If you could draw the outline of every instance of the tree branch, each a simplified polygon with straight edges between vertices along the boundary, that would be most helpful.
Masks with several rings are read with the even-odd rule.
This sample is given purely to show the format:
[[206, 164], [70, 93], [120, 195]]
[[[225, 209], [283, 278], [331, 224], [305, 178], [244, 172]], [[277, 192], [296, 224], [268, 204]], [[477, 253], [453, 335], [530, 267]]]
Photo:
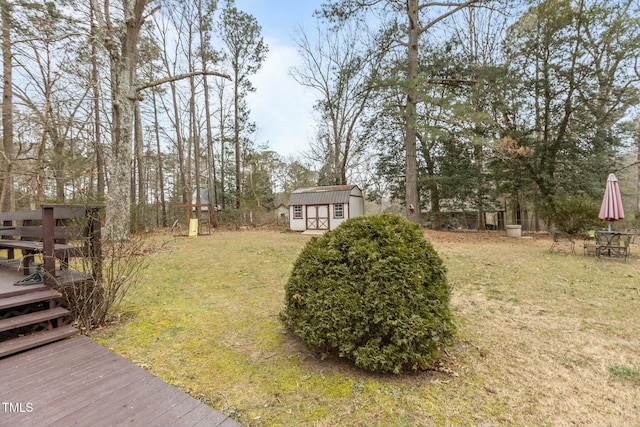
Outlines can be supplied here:
[[148, 18], [161, 9], [161, 6], [158, 5], [149, 12], [149, 13], [142, 17], [142, 20], [143, 22], [147, 20]]
[[468, 0], [462, 3], [440, 2], [434, 2], [423, 4], [418, 8], [421, 10], [430, 7], [439, 6], [448, 7], [452, 7], [454, 8], [434, 19], [424, 26], [419, 29], [419, 33], [421, 34], [425, 32], [434, 26], [441, 21], [461, 10], [471, 5], [478, 3], [485, 3], [489, 0]]
[[136, 93], [142, 91], [146, 89], [152, 88], [166, 83], [180, 80], [192, 77], [194, 76], [205, 75], [215, 76], [224, 78], [228, 80], [232, 80], [229, 75], [212, 71], [196, 71], [194, 72], [184, 73], [173, 76], [169, 76], [140, 85], [135, 88]]
[[478, 83], [478, 79], [451, 78], [428, 78], [424, 80], [428, 84], [432, 83], [433, 84], [450, 85], [454, 86], [456, 85], [460, 85], [464, 84], [473, 85]]

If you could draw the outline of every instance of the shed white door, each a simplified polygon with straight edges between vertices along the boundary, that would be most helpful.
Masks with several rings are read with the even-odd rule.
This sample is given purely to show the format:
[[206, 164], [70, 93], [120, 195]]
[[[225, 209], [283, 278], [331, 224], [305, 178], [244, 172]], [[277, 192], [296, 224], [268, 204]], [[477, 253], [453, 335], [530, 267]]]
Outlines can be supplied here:
[[306, 207], [307, 229], [310, 230], [329, 230], [329, 205], [309, 205]]

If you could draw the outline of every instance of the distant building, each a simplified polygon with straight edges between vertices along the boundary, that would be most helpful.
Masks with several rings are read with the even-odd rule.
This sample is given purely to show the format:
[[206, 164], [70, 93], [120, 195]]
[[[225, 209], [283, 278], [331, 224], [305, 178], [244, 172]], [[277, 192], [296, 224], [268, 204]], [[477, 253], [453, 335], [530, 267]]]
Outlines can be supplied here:
[[327, 186], [297, 189], [291, 194], [289, 202], [289, 219], [290, 229], [294, 231], [319, 230], [332, 230], [336, 228], [347, 219], [364, 215], [364, 201], [361, 190], [356, 185], [341, 185], [339, 186]]
[[289, 207], [281, 202], [275, 209], [275, 214], [276, 220], [280, 223], [285, 223], [288, 221], [289, 217]]
[[[202, 211], [206, 211], [211, 204], [209, 198], [209, 193], [208, 189], [204, 188], [201, 188], [200, 193], [200, 201], [201, 209]], [[194, 190], [192, 194], [192, 204], [195, 205], [198, 203], [197, 200], [197, 194], [195, 190]], [[195, 207], [191, 209], [195, 211]]]

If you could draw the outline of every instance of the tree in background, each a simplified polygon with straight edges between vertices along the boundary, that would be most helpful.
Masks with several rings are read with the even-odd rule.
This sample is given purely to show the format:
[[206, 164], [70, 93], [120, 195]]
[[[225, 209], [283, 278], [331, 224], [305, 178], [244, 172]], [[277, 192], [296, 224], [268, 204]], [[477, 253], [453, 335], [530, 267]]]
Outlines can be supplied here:
[[[116, 18], [112, 13], [109, 2], [105, 0], [101, 7], [98, 0], [91, 0], [105, 49], [109, 53], [111, 64], [112, 126], [109, 195], [107, 199], [107, 212], [106, 235], [112, 240], [128, 240], [130, 228], [131, 193], [130, 195], [133, 120], [135, 104], [138, 98], [136, 87], [136, 73], [139, 33], [149, 11], [145, 10], [154, 0], [122, 0], [122, 15]], [[123, 20], [124, 28], [113, 23], [115, 19]]]
[[306, 188], [316, 186], [318, 185], [318, 174], [312, 169], [310, 165], [304, 163], [301, 159], [291, 158], [283, 160], [282, 169], [277, 178], [280, 192], [287, 198], [294, 190], [300, 188]]
[[461, 10], [475, 4], [487, 3], [491, 0], [470, 0], [455, 2], [436, 3], [416, 0], [387, 0], [373, 1], [351, 0], [338, 0], [323, 5], [323, 15], [328, 18], [340, 20], [348, 19], [364, 9], [381, 8], [379, 17], [381, 18], [390, 12], [394, 13], [398, 20], [392, 26], [402, 28], [404, 38], [399, 44], [407, 50], [404, 65], [402, 69], [403, 77], [400, 86], [406, 96], [403, 112], [404, 124], [405, 156], [405, 205], [407, 218], [414, 222], [421, 222], [421, 206], [419, 192], [417, 154], [417, 135], [419, 92], [418, 88], [419, 60], [419, 54], [421, 38], [440, 23]]
[[[159, 6], [147, 12], [146, 8], [155, 0], [122, 0], [122, 15], [117, 17], [125, 24], [124, 29], [113, 24], [116, 17], [112, 15], [109, 2], [105, 0], [103, 9], [99, 9], [98, 0], [92, 0], [96, 16], [103, 39], [104, 47], [110, 54], [112, 105], [112, 151], [109, 193], [107, 200], [107, 213], [106, 234], [108, 238], [115, 240], [127, 240], [129, 236], [131, 215], [132, 138], [135, 103], [139, 100], [140, 92], [161, 84], [191, 77], [195, 75], [202, 75], [203, 71], [194, 71], [179, 75], [162, 78], [156, 81], [137, 84], [136, 77], [140, 31], [145, 20], [159, 9]], [[214, 72], [206, 72], [209, 74], [228, 78], [228, 76]]]
[[14, 156], [13, 113], [13, 73], [11, 32], [12, 24], [12, 6], [10, 2], [6, 0], [0, 1], [0, 10], [2, 30], [3, 83], [2, 120], [2, 150], [0, 153], [0, 174], [0, 210], [5, 211], [10, 211], [12, 206], [13, 184], [13, 179], [12, 175]]
[[[72, 19], [63, 15], [54, 3], [47, 3], [40, 7], [30, 7], [25, 10], [25, 18], [29, 24], [20, 30], [24, 43], [20, 53], [14, 58], [25, 75], [33, 75], [32, 80], [40, 83], [33, 86], [22, 86], [15, 88], [16, 99], [20, 100], [29, 110], [34, 118], [33, 125], [38, 127], [43, 134], [37, 154], [37, 168], [34, 172], [36, 186], [34, 194], [39, 202], [44, 199], [43, 185], [46, 180], [45, 171], [49, 171], [55, 183], [55, 201], [64, 202], [66, 198], [65, 189], [77, 173], [84, 173], [86, 169], [73, 146], [74, 135], [89, 118], [80, 116], [80, 109], [90, 93], [91, 87], [86, 84], [88, 75], [69, 66], [78, 59], [78, 55], [73, 48], [80, 40], [73, 32], [75, 24]], [[46, 159], [44, 153], [49, 153]]]
[[243, 146], [243, 132], [250, 132], [252, 128], [248, 122], [248, 107], [246, 103], [247, 94], [255, 90], [249, 78], [260, 69], [268, 51], [268, 47], [261, 36], [261, 28], [256, 19], [252, 16], [237, 9], [233, 1], [229, 1], [221, 16], [221, 37], [224, 43], [227, 57], [231, 64], [231, 72], [233, 88], [234, 112], [233, 134], [235, 149], [235, 185], [236, 207], [240, 211], [242, 198], [241, 183], [242, 177], [241, 173], [242, 167], [241, 163]]
[[[291, 74], [298, 83], [314, 90], [320, 96], [314, 108], [320, 117], [316, 142], [311, 151], [313, 158], [322, 165], [321, 174], [321, 183], [325, 185], [347, 185], [347, 171], [355, 166], [354, 162], [362, 152], [367, 149], [368, 141], [360, 137], [366, 132], [362, 125], [365, 112], [373, 97], [381, 64], [388, 48], [378, 40], [370, 38], [370, 31], [361, 23], [352, 23], [348, 22], [332, 31], [323, 31], [318, 27], [313, 42], [300, 27], [296, 42], [299, 54], [303, 61], [301, 66], [292, 69]], [[391, 42], [387, 39], [382, 41], [387, 45]]]
[[244, 170], [245, 176], [242, 180], [245, 182], [243, 200], [245, 207], [249, 209], [268, 210], [275, 208], [276, 183], [274, 178], [282, 167], [282, 163], [277, 153], [269, 150], [263, 151], [252, 151], [246, 157]]
[[211, 64], [218, 63], [220, 54], [213, 48], [212, 43], [211, 33], [213, 29], [213, 13], [215, 12], [217, 5], [215, 1], [207, 0], [197, 0], [199, 39], [199, 46], [198, 48], [203, 71], [205, 71], [202, 84], [203, 88], [204, 104], [206, 144], [206, 154], [207, 186], [210, 204], [214, 208], [218, 206], [218, 197], [216, 184], [217, 178], [214, 150], [213, 131], [211, 105], [211, 99], [206, 72]]
[[640, 22], [638, 16], [633, 14], [633, 2], [608, 0], [594, 1], [547, 0], [536, 2], [509, 30], [507, 48], [509, 70], [515, 77], [516, 87], [514, 92], [520, 95], [517, 103], [513, 103], [516, 134], [511, 134], [517, 143], [531, 154], [522, 158], [531, 182], [535, 184], [534, 202], [548, 212], [553, 212], [554, 197], [563, 194], [587, 194], [595, 197], [600, 192], [605, 177], [613, 167], [614, 154], [621, 141], [616, 127], [632, 107], [638, 103], [638, 77], [629, 73], [640, 56]]
[[2, 110], [8, 116], [25, 117], [30, 125], [19, 124], [15, 136], [13, 122], [4, 128], [12, 134], [4, 140], [12, 146], [7, 159], [12, 159], [6, 170], [10, 172], [12, 184], [9, 189], [13, 196], [13, 208], [34, 206], [46, 200], [61, 202], [76, 196], [92, 184], [87, 172], [91, 169], [91, 162], [86, 159], [91, 151], [79, 143], [87, 134], [85, 127], [90, 118], [83, 109], [90, 91], [84, 66], [73, 67], [68, 64], [77, 63], [84, 64], [83, 50], [78, 48], [82, 35], [77, 33], [78, 22], [63, 13], [59, 3], [47, 2], [40, 4], [17, 2], [12, 7], [10, 27], [2, 39], [11, 42], [11, 33], [16, 34], [12, 46], [13, 52], [3, 65], [11, 71], [5, 70], [5, 98], [12, 98], [11, 105]]
[[[504, 67], [496, 65], [500, 47], [500, 30], [504, 28], [504, 18], [497, 10], [470, 6], [450, 20], [450, 31], [442, 31], [447, 37], [422, 46], [419, 57], [419, 70], [416, 87], [416, 114], [417, 166], [419, 189], [423, 207], [430, 211], [432, 225], [439, 229], [441, 200], [446, 202], [448, 210], [466, 211], [477, 216], [477, 225], [484, 228], [484, 210], [495, 209], [493, 181], [485, 168], [493, 139], [500, 133], [496, 117], [501, 116], [501, 93], [497, 90], [505, 73]], [[381, 153], [378, 164], [378, 171], [392, 181], [389, 190], [394, 198], [406, 199], [406, 139], [404, 139], [406, 95], [400, 80], [404, 73], [405, 55], [397, 51], [389, 57], [382, 72], [384, 76], [383, 86], [379, 92], [381, 113], [371, 124], [377, 129], [371, 133], [378, 136]]]
[[[274, 195], [285, 201], [287, 192], [299, 187], [348, 181], [359, 185], [379, 203], [392, 196], [408, 205], [412, 166], [410, 158], [415, 157], [420, 206], [437, 215], [450, 209], [475, 210], [482, 228], [483, 210], [507, 195], [513, 221], [535, 224], [539, 212], [547, 212], [566, 194], [600, 198], [606, 173], [625, 174], [619, 159], [637, 157], [637, 141], [631, 135], [639, 101], [640, 74], [636, 66], [640, 45], [637, 0], [536, 0], [517, 2], [449, 2], [443, 7], [431, 2], [390, 0], [330, 0], [323, 16], [337, 19], [318, 28], [324, 51], [311, 43], [309, 60], [334, 58], [335, 70], [324, 68], [329, 90], [317, 106], [320, 120], [317, 149], [324, 166], [319, 172], [303, 158], [283, 158], [256, 144], [246, 85], [236, 98], [233, 84], [204, 77], [215, 69], [232, 71], [234, 58], [223, 40], [222, 16], [236, 6], [218, 9], [212, 0], [99, 1], [30, 2], [0, 1], [3, 29], [3, 139], [0, 151], [0, 209], [32, 208], [45, 201], [97, 201], [109, 187], [109, 217], [125, 228], [134, 204], [153, 202], [160, 224], [176, 215], [170, 204], [189, 203], [199, 187], [214, 187], [217, 199], [235, 221], [238, 203], [247, 210], [269, 206]], [[373, 51], [368, 45], [340, 38], [339, 24], [363, 29], [363, 22], [379, 31], [357, 33], [356, 39], [376, 38], [392, 48]], [[249, 42], [242, 29], [257, 27], [257, 22], [237, 10], [228, 30]], [[354, 100], [373, 86], [358, 120], [347, 120], [352, 110], [346, 108], [345, 94]], [[409, 30], [418, 35], [417, 75], [409, 79]], [[364, 64], [383, 50], [386, 54], [373, 76]], [[122, 57], [133, 47], [137, 61], [130, 77], [124, 74], [132, 65]], [[129, 131], [123, 131], [120, 118], [124, 110], [132, 112]], [[635, 195], [636, 176], [625, 190]], [[250, 80], [257, 66], [244, 75]], [[416, 143], [409, 144], [411, 127]], [[141, 24], [154, 18], [155, 26]], [[510, 13], [497, 8], [507, 4]]]

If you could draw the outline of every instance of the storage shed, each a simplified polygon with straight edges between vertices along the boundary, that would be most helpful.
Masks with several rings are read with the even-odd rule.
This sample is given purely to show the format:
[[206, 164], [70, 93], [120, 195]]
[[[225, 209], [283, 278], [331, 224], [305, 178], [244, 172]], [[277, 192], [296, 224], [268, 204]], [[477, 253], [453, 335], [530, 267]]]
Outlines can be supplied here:
[[347, 219], [364, 215], [364, 201], [361, 190], [355, 185], [340, 185], [338, 186], [327, 186], [297, 189], [291, 195], [289, 202], [289, 217], [290, 229], [294, 231], [319, 230], [332, 230], [336, 228]]

